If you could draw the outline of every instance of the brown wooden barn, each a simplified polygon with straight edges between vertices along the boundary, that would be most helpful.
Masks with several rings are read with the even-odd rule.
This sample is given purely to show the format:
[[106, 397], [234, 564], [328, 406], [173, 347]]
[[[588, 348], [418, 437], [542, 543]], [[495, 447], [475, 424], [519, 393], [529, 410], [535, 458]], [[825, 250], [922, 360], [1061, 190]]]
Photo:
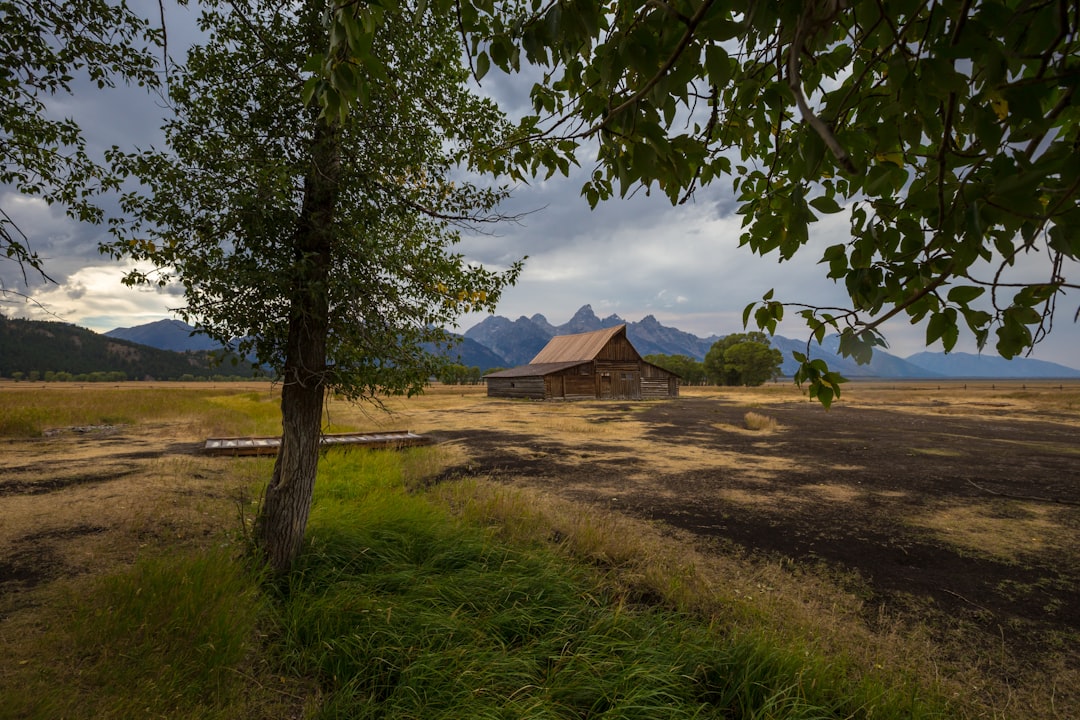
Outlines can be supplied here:
[[597, 331], [553, 337], [528, 365], [489, 374], [485, 377], [489, 397], [545, 399], [652, 399], [678, 397], [679, 377], [673, 373], [643, 360], [627, 338], [625, 324]]

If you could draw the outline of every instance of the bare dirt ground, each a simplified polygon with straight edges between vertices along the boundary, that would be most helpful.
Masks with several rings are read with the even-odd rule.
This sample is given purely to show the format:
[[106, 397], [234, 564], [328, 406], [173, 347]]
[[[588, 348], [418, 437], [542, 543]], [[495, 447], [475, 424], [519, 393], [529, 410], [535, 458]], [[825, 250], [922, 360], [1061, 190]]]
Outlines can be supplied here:
[[254, 466], [200, 455], [202, 431], [182, 424], [151, 423], [139, 425], [105, 425], [50, 428], [44, 437], [27, 439], [0, 439], [0, 622], [17, 609], [43, 601], [33, 591], [58, 580], [109, 571], [132, 562], [147, 546], [166, 551], [186, 546], [202, 546], [224, 534], [237, 532], [239, 514], [248, 511]]

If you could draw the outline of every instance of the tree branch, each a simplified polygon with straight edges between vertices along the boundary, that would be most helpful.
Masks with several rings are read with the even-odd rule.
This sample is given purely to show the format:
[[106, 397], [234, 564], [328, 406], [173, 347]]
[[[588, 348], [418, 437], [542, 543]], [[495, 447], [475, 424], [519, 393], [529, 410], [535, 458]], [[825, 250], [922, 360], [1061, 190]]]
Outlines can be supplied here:
[[[808, 27], [815, 7], [814, 3], [809, 3], [797, 24], [787, 57], [788, 84], [795, 98], [801, 114], [808, 124], [819, 136], [830, 150], [842, 168], [852, 174], [857, 174], [858, 170], [847, 151], [841, 146], [828, 126], [810, 108], [801, 88], [800, 66], [805, 40], [812, 35], [814, 28], [819, 25], [816, 21], [813, 27]], [[829, 0], [831, 7], [829, 18], [821, 22], [828, 22], [840, 9], [843, 0]]]
[[612, 117], [619, 114], [631, 106], [647, 94], [671, 69], [685, 50], [693, 36], [697, 26], [703, 19], [706, 13], [713, 4], [715, 0], [705, 0], [694, 15], [689, 20], [685, 31], [673, 53], [661, 67], [650, 79], [646, 84], [629, 98], [613, 109], [609, 111], [600, 127], [604, 127]]

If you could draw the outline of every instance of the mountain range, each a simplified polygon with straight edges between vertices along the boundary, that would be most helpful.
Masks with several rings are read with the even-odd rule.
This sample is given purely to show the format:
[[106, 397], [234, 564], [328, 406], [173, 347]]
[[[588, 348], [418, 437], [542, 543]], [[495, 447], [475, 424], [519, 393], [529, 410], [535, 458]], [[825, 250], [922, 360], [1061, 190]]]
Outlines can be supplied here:
[[[523, 316], [514, 321], [501, 316], [490, 316], [464, 333], [465, 339], [475, 341], [505, 359], [505, 367], [527, 364], [552, 336], [592, 331], [622, 324], [626, 325], [628, 339], [643, 356], [652, 354], [685, 355], [700, 361], [720, 336], [714, 335], [704, 338], [662, 324], [651, 314], [636, 322], [626, 321], [615, 314], [600, 319], [589, 305], [584, 305], [565, 325], [553, 326], [543, 315]], [[867, 366], [838, 355], [838, 336], [827, 337], [821, 345], [811, 347], [810, 354], [826, 361], [830, 368], [849, 378], [1080, 378], [1080, 370], [1054, 363], [1022, 358], [1011, 359], [962, 353], [942, 353], [920, 352], [905, 359], [878, 349]], [[784, 354], [782, 373], [789, 376], [798, 368], [791, 356], [792, 351], [807, 352], [806, 342], [775, 335], [770, 342]]]
[[[450, 354], [455, 361], [470, 367], [475, 366], [484, 371], [527, 364], [554, 335], [580, 333], [625, 324], [629, 340], [643, 356], [652, 354], [685, 355], [700, 361], [720, 336], [714, 335], [704, 338], [661, 323], [651, 314], [638, 321], [626, 321], [614, 314], [599, 319], [590, 305], [584, 305], [564, 324], [555, 326], [540, 314], [514, 320], [501, 316], [490, 316], [466, 331]], [[825, 338], [821, 346], [811, 346], [811, 354], [826, 361], [832, 369], [850, 378], [1080, 378], [1080, 370], [1055, 363], [1023, 358], [1012, 359], [955, 352], [949, 353], [920, 352], [905, 359], [877, 349], [869, 365], [862, 366], [837, 354], [838, 337]], [[107, 336], [129, 340], [160, 348], [173, 350], [206, 349], [207, 337], [193, 334], [193, 328], [177, 320], [163, 320], [132, 328], [120, 328], [107, 332]], [[775, 335], [770, 341], [786, 356], [781, 369], [785, 375], [793, 374], [797, 365], [791, 357], [791, 351], [806, 351], [806, 342]]]

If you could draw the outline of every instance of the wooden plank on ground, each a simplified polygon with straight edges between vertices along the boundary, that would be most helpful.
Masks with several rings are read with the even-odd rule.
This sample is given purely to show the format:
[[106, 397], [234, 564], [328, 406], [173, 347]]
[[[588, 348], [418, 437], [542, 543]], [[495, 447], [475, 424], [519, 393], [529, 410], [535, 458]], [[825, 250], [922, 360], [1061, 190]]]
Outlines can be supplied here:
[[[359, 446], [373, 449], [406, 447], [430, 444], [431, 438], [408, 431], [388, 431], [375, 433], [340, 433], [323, 435], [320, 440], [320, 445], [324, 447], [335, 446]], [[280, 437], [221, 437], [207, 439], [204, 446], [204, 453], [218, 455], [275, 455], [280, 445]]]

